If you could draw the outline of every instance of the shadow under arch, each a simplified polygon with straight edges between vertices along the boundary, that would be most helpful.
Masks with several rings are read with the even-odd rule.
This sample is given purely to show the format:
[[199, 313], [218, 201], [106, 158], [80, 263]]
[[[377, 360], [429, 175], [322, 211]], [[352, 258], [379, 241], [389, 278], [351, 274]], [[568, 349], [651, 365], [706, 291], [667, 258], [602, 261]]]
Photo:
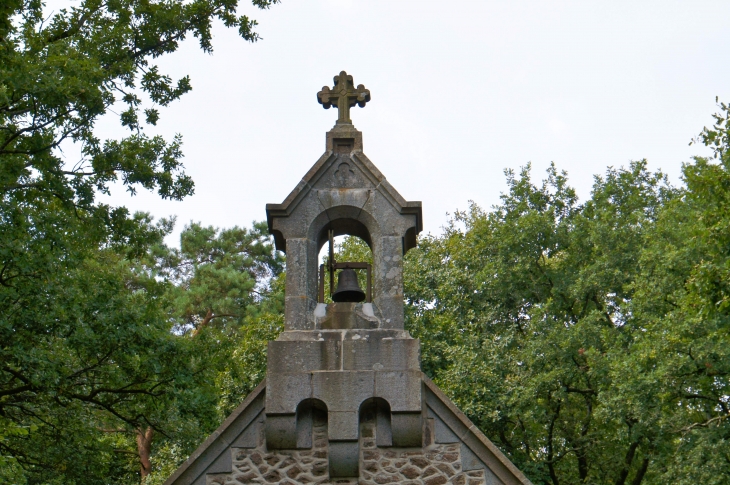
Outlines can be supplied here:
[[335, 237], [344, 235], [355, 236], [363, 240], [372, 251], [372, 240], [367, 227], [361, 222], [357, 220], [347, 219], [337, 219], [330, 221], [322, 227], [316, 239], [319, 251], [327, 241], [329, 236], [329, 231], [333, 229]]
[[309, 239], [316, 242], [318, 252], [328, 240], [328, 231], [333, 230], [335, 236], [347, 235], [356, 236], [364, 240], [369, 247], [373, 250], [373, 236], [381, 233], [380, 226], [376, 219], [365, 210], [359, 207], [351, 206], [338, 206], [327, 210], [323, 209], [321, 213], [316, 216], [309, 226], [308, 235]]
[[326, 404], [321, 400], [314, 398], [303, 399], [297, 406], [296, 415], [296, 449], [311, 449], [313, 441], [313, 432], [315, 425], [322, 423], [327, 423], [328, 417], [328, 412]]
[[391, 407], [387, 400], [379, 397], [373, 397], [362, 402], [359, 409], [359, 419], [363, 433], [363, 438], [367, 438], [366, 434], [368, 429], [374, 430], [376, 446], [381, 447], [389, 447], [393, 445], [391, 422]]

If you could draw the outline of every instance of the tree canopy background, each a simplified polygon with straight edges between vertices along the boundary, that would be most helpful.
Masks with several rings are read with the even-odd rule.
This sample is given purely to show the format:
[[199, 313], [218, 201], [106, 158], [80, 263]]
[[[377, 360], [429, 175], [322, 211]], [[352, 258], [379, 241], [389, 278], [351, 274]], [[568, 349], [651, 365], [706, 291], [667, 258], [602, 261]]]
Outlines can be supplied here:
[[[183, 231], [179, 249], [163, 243], [175, 223], [100, 204], [95, 198], [118, 179], [132, 192], [141, 187], [176, 200], [192, 193], [194, 185], [182, 168], [181, 140], [146, 136], [144, 124], [156, 124], [162, 108], [192, 88], [188, 77], [174, 81], [154, 67], [155, 58], [174, 51], [185, 36], [196, 36], [203, 50], [212, 50], [210, 30], [214, 18], [238, 30], [245, 40], [256, 41], [255, 20], [235, 15], [236, 1], [149, 2], [136, 0], [86, 1], [45, 19], [40, 1], [0, 4], [0, 482], [34, 484], [161, 483], [265, 375], [265, 344], [282, 330], [283, 257], [275, 251], [264, 224], [222, 230], [191, 222]], [[499, 205], [487, 210], [474, 205], [456, 214], [442, 235], [424, 235], [405, 260], [408, 330], [422, 341], [423, 368], [535, 484], [721, 484], [730, 481], [730, 153], [730, 110], [722, 103], [714, 125], [695, 140], [714, 149], [715, 160], [698, 158], [684, 166], [683, 186], [671, 187], [661, 173], [651, 173], [643, 160], [596, 177], [590, 199], [578, 201], [565, 173], [551, 167], [544, 182], [534, 182], [528, 165], [519, 173], [507, 172], [507, 189]], [[96, 139], [94, 123], [116, 103], [124, 106], [119, 119], [129, 136], [111, 140]], [[370, 251], [353, 237], [340, 245], [338, 259], [364, 259]], [[70, 141], [82, 147], [82, 160], [69, 167], [58, 154], [62, 143]], [[267, 9], [274, 1], [254, 0], [254, 5]]]
[[648, 173], [644, 160], [596, 177], [590, 200], [578, 202], [565, 174], [552, 167], [541, 184], [533, 183], [528, 165], [517, 175], [507, 170], [508, 191], [490, 212], [473, 205], [468, 211], [457, 213], [442, 236], [425, 236], [406, 259], [408, 329], [422, 340], [423, 368], [534, 483], [554, 484], [727, 483], [730, 479], [730, 225], [730, 157], [728, 153], [729, 107], [721, 103], [714, 128], [704, 130], [697, 140], [715, 149], [715, 160], [698, 158], [684, 166], [683, 187], [670, 187], [662, 173]]
[[[193, 193], [193, 181], [183, 172], [180, 136], [170, 140], [147, 135], [144, 128], [159, 121], [160, 109], [192, 89], [188, 76], [175, 81], [158, 69], [154, 60], [177, 49], [183, 38], [194, 36], [204, 51], [211, 52], [211, 25], [215, 19], [238, 31], [243, 39], [256, 42], [255, 20], [236, 15], [237, 0], [150, 1], [82, 1], [47, 17], [41, 1], [8, 0], [0, 4], [0, 481], [8, 483], [130, 483], [149, 476], [151, 442], [175, 461], [216, 424], [227, 408], [222, 397], [231, 381], [239, 393], [261, 376], [248, 369], [243, 378], [217, 366], [250, 344], [236, 346], [226, 327], [233, 318], [240, 324], [255, 315], [247, 309], [256, 301], [258, 313], [277, 306], [269, 285], [280, 269], [280, 262], [260, 227], [217, 231], [192, 224], [185, 233], [186, 242], [178, 252], [161, 244], [173, 226], [171, 221], [154, 222], [147, 216], [97, 202], [97, 194], [107, 192], [115, 180], [132, 193], [141, 188], [157, 191], [161, 198], [179, 199]], [[94, 133], [99, 117], [118, 109], [124, 136], [101, 141]], [[75, 143], [82, 152], [76, 164], [65, 163], [60, 152], [63, 143]], [[216, 329], [186, 339], [191, 323]], [[218, 258], [233, 270], [199, 266]], [[210, 275], [221, 277], [226, 274], [225, 289], [210, 283]], [[267, 9], [275, 0], [253, 0], [253, 5]], [[210, 316], [204, 326], [194, 319], [200, 312]], [[259, 335], [269, 327], [258, 325], [250, 331]], [[189, 289], [182, 296], [177, 288]], [[278, 317], [270, 318], [273, 329]]]

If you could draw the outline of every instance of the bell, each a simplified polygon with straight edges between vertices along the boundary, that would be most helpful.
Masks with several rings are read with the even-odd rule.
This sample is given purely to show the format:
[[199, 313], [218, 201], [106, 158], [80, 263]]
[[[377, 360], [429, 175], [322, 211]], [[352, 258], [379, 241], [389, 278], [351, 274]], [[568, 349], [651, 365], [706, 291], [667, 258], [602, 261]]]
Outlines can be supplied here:
[[365, 298], [365, 293], [359, 286], [356, 272], [352, 269], [346, 268], [339, 273], [337, 289], [332, 295], [332, 300], [335, 302], [362, 302]]

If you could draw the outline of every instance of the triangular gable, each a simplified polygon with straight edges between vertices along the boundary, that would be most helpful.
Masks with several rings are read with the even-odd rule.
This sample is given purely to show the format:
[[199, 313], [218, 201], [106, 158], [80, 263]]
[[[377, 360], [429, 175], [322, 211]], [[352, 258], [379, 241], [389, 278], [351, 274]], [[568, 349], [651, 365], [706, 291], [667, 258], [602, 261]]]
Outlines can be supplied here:
[[[280, 460], [269, 473], [275, 472], [274, 468], [283, 466], [285, 462], [273, 454], [269, 457], [262, 442], [262, 429], [265, 417], [264, 408], [266, 384], [264, 380], [224, 422], [178, 469], [165, 483], [165, 485], [205, 485], [209, 483], [226, 483], [229, 477], [237, 478], [237, 483], [243, 483], [241, 465], [234, 466], [236, 457], [245, 456], [247, 460], [258, 454], [265, 462], [273, 463], [273, 459]], [[427, 376], [422, 375], [425, 392], [428, 419], [435, 444], [448, 446], [457, 444], [461, 463], [461, 475], [479, 477], [479, 482], [488, 485], [531, 485], [531, 483], [509, 460], [449, 399]], [[300, 455], [317, 454], [317, 452], [288, 452], [286, 460], [296, 460]], [[286, 479], [283, 472], [281, 483], [304, 483], [308, 481], [299, 482], [295, 479]], [[459, 483], [456, 479], [447, 483]]]
[[206, 475], [211, 474], [230, 473], [232, 469], [232, 448], [255, 448], [258, 444], [264, 417], [264, 409], [266, 382], [264, 379], [231, 414], [190, 456], [166, 481], [164, 485], [206, 485]]
[[486, 484], [504, 483], [505, 485], [518, 484], [532, 484], [527, 478], [456, 406], [424, 373], [423, 380], [426, 390], [426, 401], [428, 417], [434, 420], [434, 435], [436, 443], [460, 443], [462, 467], [463, 471], [478, 470], [485, 470]]
[[[287, 217], [292, 214], [299, 204], [311, 190], [315, 189], [319, 181], [334, 164], [346, 160], [352, 162], [362, 173], [367, 181], [372, 184], [373, 188], [381, 193], [386, 200], [401, 214], [412, 214], [416, 216], [416, 234], [422, 230], [422, 209], [420, 201], [406, 201], [388, 181], [375, 165], [361, 151], [354, 151], [348, 155], [336, 154], [329, 150], [315, 163], [281, 204], [267, 204], [266, 208], [269, 230], [273, 230], [272, 221], [274, 217]], [[276, 239], [276, 249], [284, 250], [284, 241]]]

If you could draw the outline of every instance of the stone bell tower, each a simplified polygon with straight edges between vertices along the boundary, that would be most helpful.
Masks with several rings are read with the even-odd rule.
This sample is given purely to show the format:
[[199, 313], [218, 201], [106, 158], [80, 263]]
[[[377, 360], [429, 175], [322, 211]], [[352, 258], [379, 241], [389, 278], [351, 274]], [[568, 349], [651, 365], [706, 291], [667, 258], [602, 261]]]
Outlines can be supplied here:
[[[266, 437], [268, 448], [287, 449], [311, 446], [311, 405], [327, 411], [330, 476], [345, 477], [358, 476], [359, 426], [363, 406], [376, 406], [378, 417], [378, 435], [383, 446], [418, 447], [422, 442], [422, 405], [419, 342], [404, 332], [403, 255], [416, 244], [416, 235], [421, 229], [421, 202], [406, 202], [362, 152], [362, 133], [356, 130], [349, 119], [349, 109], [357, 103], [362, 107], [371, 97], [363, 86], [353, 87], [352, 77], [343, 72], [336, 77], [333, 90], [325, 87], [317, 95], [323, 106], [337, 106], [339, 113], [337, 124], [327, 135], [327, 150], [283, 203], [267, 205], [268, 225], [279, 249], [287, 253], [285, 330], [278, 340], [269, 343], [266, 407]], [[317, 256], [330, 235], [359, 235], [373, 251], [371, 302], [360, 304], [349, 302], [324, 303], [322, 279]]]
[[[338, 107], [338, 120], [326, 136], [326, 150], [282, 204], [266, 204], [268, 225], [278, 250], [286, 252], [285, 331], [268, 345], [267, 377], [209, 439], [170, 477], [166, 484], [331, 483], [387, 484], [405, 482], [428, 485], [528, 484], [528, 480], [449, 400], [420, 370], [420, 344], [404, 330], [403, 256], [415, 245], [422, 226], [421, 202], [406, 201], [364, 154], [362, 135], [350, 121], [350, 108], [370, 102], [370, 93], [362, 84], [355, 87], [352, 77], [343, 71], [334, 78], [334, 87], [323, 87], [316, 97], [325, 108]], [[372, 265], [363, 261], [335, 262], [331, 254], [326, 267], [318, 261], [320, 250], [338, 235], [354, 235], [365, 241], [372, 251]], [[331, 281], [356, 269], [367, 273], [366, 288], [351, 291], [338, 293], [326, 288], [325, 273], [329, 271]]]

